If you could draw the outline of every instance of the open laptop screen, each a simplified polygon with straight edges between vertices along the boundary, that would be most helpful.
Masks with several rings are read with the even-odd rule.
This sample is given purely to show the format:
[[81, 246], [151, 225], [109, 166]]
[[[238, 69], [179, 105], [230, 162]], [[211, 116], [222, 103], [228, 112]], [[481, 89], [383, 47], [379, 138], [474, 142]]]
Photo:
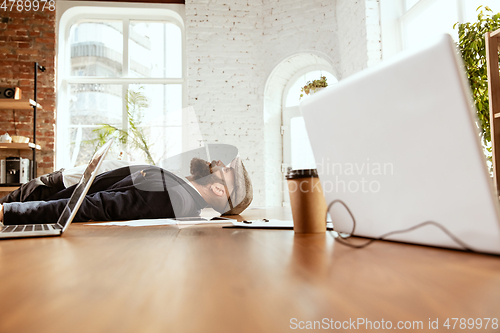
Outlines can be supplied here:
[[74, 218], [90, 187], [104, 158], [113, 142], [114, 141], [109, 141], [96, 152], [90, 161], [81, 178], [57, 222], [64, 232]]

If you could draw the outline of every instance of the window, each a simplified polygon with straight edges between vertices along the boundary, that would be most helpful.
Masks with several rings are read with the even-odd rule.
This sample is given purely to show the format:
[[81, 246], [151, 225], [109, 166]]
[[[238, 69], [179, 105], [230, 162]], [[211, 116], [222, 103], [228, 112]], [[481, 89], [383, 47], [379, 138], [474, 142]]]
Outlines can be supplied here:
[[[323, 76], [327, 77], [327, 82], [329, 86], [338, 82], [335, 76], [329, 72], [324, 70], [307, 70], [303, 71], [292, 77], [284, 92], [282, 124], [283, 122], [283, 169], [290, 167], [293, 169], [315, 169], [316, 165], [306, 129], [304, 120], [300, 112], [299, 105], [301, 99], [310, 98], [307, 94], [300, 98], [301, 89], [307, 82], [319, 79]], [[284, 200], [285, 206], [289, 200], [288, 195], [284, 195]], [[287, 193], [286, 183], [284, 183], [284, 193]]]
[[[336, 83], [337, 79], [329, 72], [322, 70], [313, 70], [295, 77], [290, 80], [292, 84], [285, 87], [285, 96], [283, 114], [283, 123], [285, 132], [289, 129], [289, 134], [284, 140], [284, 163], [294, 169], [302, 169], [315, 168], [315, 163], [305, 126], [304, 120], [300, 113], [299, 106], [300, 101], [301, 89], [307, 82], [318, 79], [325, 76], [329, 85]], [[302, 99], [308, 98], [310, 96], [304, 95]]]
[[453, 25], [457, 22], [471, 22], [477, 20], [477, 14], [476, 9], [481, 5], [490, 7], [495, 12], [500, 12], [500, 1], [496, 0], [381, 0], [382, 49], [383, 51], [383, 58], [386, 59], [404, 49], [421, 47], [433, 39], [444, 33], [449, 33], [456, 41], [458, 38], [458, 29], [453, 29]]
[[[129, 115], [134, 114], [133, 118], [149, 143], [154, 162], [182, 152], [182, 113], [185, 91], [183, 52], [184, 35], [181, 5], [167, 5], [149, 4], [152, 8], [145, 8], [144, 4], [108, 4], [90, 3], [81, 7], [62, 2], [58, 9], [63, 12], [59, 20], [58, 85], [57, 153], [56, 160], [57, 167], [71, 167], [87, 163], [96, 147], [90, 141], [98, 136], [94, 130], [105, 124], [124, 130], [130, 128]], [[148, 162], [145, 152], [130, 145], [126, 148], [115, 143], [114, 152], [110, 152], [112, 157], [118, 157], [119, 151], [125, 151], [124, 159], [139, 162]]]

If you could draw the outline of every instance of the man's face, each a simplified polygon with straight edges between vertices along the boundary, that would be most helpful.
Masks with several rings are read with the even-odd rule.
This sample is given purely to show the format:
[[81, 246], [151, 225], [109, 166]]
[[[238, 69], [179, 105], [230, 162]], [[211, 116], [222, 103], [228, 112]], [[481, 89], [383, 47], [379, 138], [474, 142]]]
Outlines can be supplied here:
[[228, 194], [232, 193], [234, 189], [235, 179], [234, 169], [232, 167], [228, 167], [224, 166], [223, 162], [219, 160], [220, 161], [213, 162], [212, 161], [212, 165], [215, 162], [215, 168], [213, 165], [212, 168], [212, 173], [216, 174], [219, 178], [223, 180], [226, 184], [225, 184], [228, 189], [229, 193]]
[[211, 190], [215, 198], [217, 204], [213, 205], [216, 210], [223, 212], [225, 208], [230, 209], [229, 205], [227, 205], [228, 197], [233, 193], [235, 185], [235, 178], [234, 169], [230, 167], [225, 167], [221, 160], [217, 161], [212, 161], [212, 173], [222, 180], [221, 184], [217, 182], [211, 185]]

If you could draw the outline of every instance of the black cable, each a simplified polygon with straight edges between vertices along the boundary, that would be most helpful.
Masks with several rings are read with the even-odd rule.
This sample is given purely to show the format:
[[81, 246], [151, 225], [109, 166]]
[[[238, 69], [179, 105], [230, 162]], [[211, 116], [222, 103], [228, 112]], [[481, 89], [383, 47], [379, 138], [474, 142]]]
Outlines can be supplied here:
[[341, 244], [347, 246], [354, 248], [363, 248], [378, 240], [383, 240], [387, 237], [391, 235], [409, 232], [417, 229], [424, 226], [429, 225], [433, 225], [439, 228], [455, 242], [467, 251], [476, 252], [468, 247], [468, 246], [454, 235], [442, 225], [434, 221], [426, 221], [406, 229], [394, 231], [389, 232], [377, 238], [372, 239], [364, 243], [359, 245], [353, 244], [344, 240], [345, 239], [349, 238], [354, 234], [356, 226], [356, 220], [354, 216], [348, 206], [340, 199], [335, 199], [327, 206], [326, 216], [329, 212], [334, 203], [339, 203], [343, 205], [346, 209], [351, 217], [353, 222], [353, 227], [351, 232], [347, 237], [341, 236], [339, 232], [336, 238], [330, 231], [330, 233], [335, 240]]

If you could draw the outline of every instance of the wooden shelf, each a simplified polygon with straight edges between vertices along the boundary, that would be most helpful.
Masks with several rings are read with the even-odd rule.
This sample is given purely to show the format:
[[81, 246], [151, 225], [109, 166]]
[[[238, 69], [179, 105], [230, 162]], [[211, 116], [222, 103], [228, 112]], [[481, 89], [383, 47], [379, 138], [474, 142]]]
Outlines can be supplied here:
[[42, 109], [42, 106], [39, 104], [37, 104], [32, 100], [31, 99], [25, 100], [2, 99], [1, 99], [0, 100], [0, 109], [4, 109], [11, 110], [9, 109], [28, 110], [32, 110], [33, 106], [36, 104], [36, 105], [38, 109]]
[[[25, 150], [30, 150], [33, 148], [35, 148], [35, 144], [31, 143], [0, 143], [0, 149], [6, 149]], [[36, 149], [38, 150], [42, 150], [41, 149], [40, 145], [36, 145]]]
[[21, 186], [0, 186], [0, 192], [10, 192], [15, 190], [19, 188]]
[[[33, 131], [32, 137], [33, 143], [26, 143], [22, 144], [14, 143], [0, 143], [0, 149], [21, 150], [31, 150], [32, 156], [30, 178], [36, 178], [37, 174], [36, 151], [41, 149], [40, 145], [35, 145], [37, 141], [36, 139], [37, 119], [37, 109], [43, 109], [41, 105], [37, 103], [37, 84], [38, 70], [44, 68], [37, 63], [39, 62], [34, 62], [34, 94], [33, 92], [34, 99], [0, 99], [0, 110], [29, 110], [33, 112]], [[19, 88], [15, 90], [19, 93]], [[20, 97], [20, 95], [15, 95], [15, 97]]]

